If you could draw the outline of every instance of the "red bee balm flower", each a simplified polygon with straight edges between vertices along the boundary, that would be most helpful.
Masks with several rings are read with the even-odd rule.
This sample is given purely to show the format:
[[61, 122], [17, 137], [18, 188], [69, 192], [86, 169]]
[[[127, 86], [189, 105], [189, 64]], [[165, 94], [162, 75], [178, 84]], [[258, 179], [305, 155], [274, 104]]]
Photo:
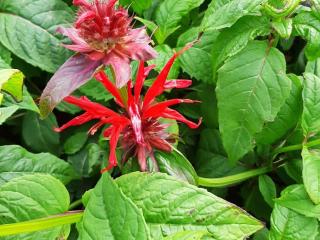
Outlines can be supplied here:
[[66, 36], [72, 41], [72, 45], [63, 45], [67, 48], [80, 53], [70, 58], [57, 72], [49, 82], [41, 97], [41, 108], [44, 115], [54, 107], [57, 103], [91, 78], [95, 70], [102, 65], [111, 65], [116, 77], [116, 86], [120, 88], [126, 85], [131, 75], [130, 64], [130, 60], [146, 61], [156, 57], [158, 53], [148, 44], [152, 41], [148, 36], [144, 27], [133, 29], [131, 24], [132, 18], [128, 16], [128, 11], [121, 7], [115, 7], [117, 0], [94, 0], [93, 3], [89, 3], [85, 0], [73, 0], [73, 4], [80, 7], [78, 13], [77, 19], [72, 28], [59, 27], [57, 31]]
[[119, 113], [97, 103], [92, 102], [85, 97], [78, 98], [71, 96], [64, 99], [68, 103], [76, 105], [86, 112], [73, 119], [59, 128], [54, 129], [59, 132], [71, 126], [80, 125], [95, 119], [99, 121], [88, 132], [93, 135], [98, 129], [104, 125], [111, 125], [103, 132], [104, 136], [110, 139], [110, 148], [109, 165], [102, 172], [109, 170], [117, 166], [116, 151], [117, 144], [119, 140], [121, 146], [124, 151], [122, 162], [125, 162], [131, 156], [136, 156], [142, 171], [147, 171], [147, 165], [146, 159], [149, 157], [155, 162], [153, 153], [155, 149], [168, 152], [172, 150], [170, 143], [174, 138], [166, 131], [168, 124], [164, 124], [159, 121], [160, 118], [171, 119], [185, 123], [191, 128], [197, 128], [201, 123], [201, 118], [197, 124], [188, 120], [178, 112], [170, 107], [181, 103], [194, 103], [199, 101], [187, 99], [173, 99], [161, 102], [156, 102], [156, 97], [160, 95], [165, 89], [180, 88], [185, 88], [191, 85], [191, 80], [184, 80], [180, 79], [167, 81], [166, 79], [174, 61], [186, 48], [177, 53], [171, 58], [155, 80], [152, 86], [148, 89], [144, 98], [140, 97], [144, 81], [148, 74], [155, 66], [144, 67], [144, 62], [140, 61], [135, 85], [133, 88], [130, 80], [127, 85], [127, 92], [125, 97], [122, 96], [117, 88], [108, 78], [103, 70], [94, 75], [114, 97], [116, 102], [123, 110]]

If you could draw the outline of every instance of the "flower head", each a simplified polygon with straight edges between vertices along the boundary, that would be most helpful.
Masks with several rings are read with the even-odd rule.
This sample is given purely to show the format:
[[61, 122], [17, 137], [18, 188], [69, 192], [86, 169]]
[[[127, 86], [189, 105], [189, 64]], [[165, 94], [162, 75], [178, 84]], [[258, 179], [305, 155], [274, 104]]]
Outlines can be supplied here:
[[146, 61], [156, 57], [156, 51], [148, 44], [152, 41], [148, 36], [144, 27], [133, 29], [131, 24], [132, 20], [129, 16], [127, 10], [119, 6], [117, 9], [115, 6], [117, 0], [94, 0], [93, 3], [89, 3], [85, 0], [74, 0], [73, 4], [79, 7], [78, 15], [73, 28], [67, 28], [59, 27], [58, 30], [61, 34], [68, 36], [72, 41], [73, 45], [65, 45], [65, 47], [74, 51], [82, 53], [88, 56], [92, 61], [100, 61], [105, 65], [112, 65], [113, 69], [116, 73], [116, 84], [118, 88], [123, 87], [128, 81], [130, 77], [130, 59]]
[[115, 102], [121, 107], [121, 111], [116, 112], [108, 108], [97, 103], [92, 102], [85, 97], [78, 98], [71, 96], [64, 98], [66, 102], [76, 105], [85, 111], [83, 114], [73, 119], [56, 130], [61, 131], [71, 126], [80, 125], [92, 120], [99, 120], [89, 131], [90, 134], [95, 134], [98, 129], [104, 125], [109, 125], [103, 133], [105, 137], [110, 139], [110, 148], [109, 165], [103, 171], [109, 170], [117, 165], [116, 150], [118, 140], [123, 150], [122, 162], [126, 162], [128, 158], [133, 156], [137, 158], [142, 171], [147, 171], [147, 157], [150, 157], [157, 164], [153, 154], [155, 149], [168, 152], [172, 151], [171, 142], [175, 139], [170, 133], [166, 131], [169, 125], [161, 123], [160, 118], [177, 120], [186, 124], [191, 128], [197, 128], [201, 123], [201, 118], [197, 124], [188, 120], [177, 111], [170, 107], [182, 103], [194, 103], [199, 101], [187, 99], [172, 99], [161, 102], [157, 102], [156, 98], [166, 89], [179, 88], [185, 88], [191, 85], [191, 80], [179, 79], [167, 81], [167, 77], [174, 61], [187, 47], [173, 56], [168, 62], [156, 79], [143, 98], [141, 93], [145, 79], [154, 66], [145, 67], [143, 61], [140, 61], [136, 81], [134, 87], [131, 81], [128, 82], [125, 96], [124, 97], [103, 71], [98, 72], [95, 76], [115, 98]]

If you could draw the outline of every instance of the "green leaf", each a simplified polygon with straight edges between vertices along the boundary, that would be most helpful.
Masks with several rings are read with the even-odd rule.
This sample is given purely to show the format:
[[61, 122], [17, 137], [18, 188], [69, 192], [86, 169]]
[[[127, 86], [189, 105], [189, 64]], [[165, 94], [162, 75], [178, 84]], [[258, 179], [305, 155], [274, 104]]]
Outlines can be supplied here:
[[209, 6], [205, 13], [204, 17], [201, 24], [201, 30], [204, 31], [217, 30], [228, 27], [231, 27], [237, 20], [246, 15], [255, 15], [257, 9], [261, 3], [266, 0], [250, 0], [252, 1], [244, 0], [225, 0], [223, 1], [212, 1]]
[[302, 151], [303, 165], [303, 171], [302, 173], [304, 185], [308, 194], [311, 199], [315, 204], [319, 204], [320, 202], [320, 150], [310, 150], [309, 151], [307, 147], [304, 147]]
[[276, 197], [276, 186], [272, 179], [268, 176], [266, 175], [262, 175], [260, 176], [259, 177], [259, 189], [264, 199], [268, 204], [271, 207], [275, 206], [274, 205], [273, 199], [277, 198]]
[[254, 136], [262, 130], [265, 123], [273, 121], [290, 93], [291, 81], [286, 75], [286, 65], [284, 55], [278, 50], [268, 46], [266, 42], [253, 41], [244, 49], [236, 55], [228, 59], [223, 67], [219, 71], [217, 86], [216, 90], [218, 102], [220, 130], [225, 148], [232, 163], [235, 162], [254, 148]]
[[302, 160], [300, 159], [293, 159], [289, 161], [288, 161], [284, 167], [286, 172], [292, 179], [296, 181], [296, 183], [301, 183], [303, 182], [302, 177]]
[[189, 182], [191, 184], [196, 185], [197, 183], [197, 175], [193, 167], [186, 157], [180, 152], [177, 149], [173, 148], [172, 152], [168, 153], [161, 151], [156, 151], [154, 156], [158, 164], [160, 171], [161, 172], [166, 173], [174, 177], [183, 181]]
[[52, 114], [44, 120], [40, 119], [38, 114], [33, 112], [29, 112], [23, 117], [22, 128], [22, 135], [23, 139], [28, 146], [35, 151], [42, 152], [59, 153], [60, 149], [59, 148], [60, 141], [59, 138], [59, 134], [54, 131], [54, 128], [58, 126], [55, 116]]
[[300, 184], [301, 185], [292, 185], [283, 190], [281, 194], [281, 197], [275, 200], [276, 203], [282, 206], [290, 209], [300, 214], [304, 215], [308, 217], [312, 217], [319, 218], [320, 216], [320, 205], [314, 205], [314, 204], [309, 197], [305, 189], [304, 185]]
[[73, 11], [61, 0], [43, 0], [39, 1], [29, 0], [2, 0], [0, 3], [0, 42], [8, 49], [16, 55], [31, 64], [49, 72], [54, 72], [70, 55], [69, 51], [62, 47], [55, 31], [58, 25], [71, 23], [73, 20]]
[[5, 183], [10, 181], [15, 178], [36, 173], [49, 174], [53, 176], [61, 181], [65, 184], [78, 177], [71, 165], [60, 159], [51, 154], [47, 153], [34, 154], [29, 152], [25, 149], [19, 146], [15, 145], [6, 145], [4, 146], [0, 146], [0, 186]]
[[64, 144], [64, 152], [67, 154], [74, 154], [78, 152], [85, 144], [88, 138], [88, 133], [86, 132], [77, 132], [68, 138], [66, 140]]
[[[69, 196], [68, 192], [61, 182], [54, 178], [47, 175], [36, 174], [34, 175], [28, 175], [13, 179], [0, 187], [0, 211], [1, 213], [0, 224], [5, 224], [14, 223], [47, 217], [52, 215], [65, 213], [68, 209], [69, 203]], [[3, 237], [2, 240], [23, 240], [46, 239], [54, 239], [59, 238], [61, 234], [65, 231], [63, 226], [32, 233]]]
[[317, 219], [313, 218], [309, 218], [301, 215], [287, 208], [281, 206], [276, 203], [272, 213], [271, 220], [271, 228], [269, 236], [269, 240], [310, 240], [314, 240], [318, 232], [318, 226]]
[[312, 61], [308, 61], [308, 63], [307, 63], [305, 71], [311, 73], [312, 73], [318, 77], [320, 77], [320, 58], [315, 59], [317, 60]]
[[10, 66], [12, 61], [11, 55], [11, 52], [7, 49], [0, 43], [0, 69], [9, 69], [12, 67]]
[[177, 0], [163, 0], [155, 12], [155, 20], [159, 28], [159, 29], [155, 35], [159, 44], [163, 44], [167, 37], [173, 33], [176, 29], [180, 27], [179, 24], [182, 18], [186, 15], [193, 9], [199, 7], [205, 0], [183, 0], [185, 1]]
[[92, 176], [95, 172], [101, 163], [101, 158], [104, 156], [102, 151], [98, 144], [93, 143], [89, 143], [91, 144], [86, 145], [82, 150], [73, 155], [69, 156], [68, 157], [68, 162], [70, 162], [74, 168], [81, 176], [88, 177]]
[[91, 80], [79, 88], [78, 90], [83, 94], [91, 99], [98, 101], [105, 101], [105, 102], [113, 98], [113, 97], [110, 92], [108, 92], [102, 84], [102, 83], [94, 79]]
[[163, 239], [166, 240], [199, 240], [203, 239], [204, 236], [208, 234], [206, 231], [200, 232], [202, 231], [182, 231], [184, 232], [179, 232], [175, 234], [169, 236]]
[[320, 95], [318, 94], [320, 90], [320, 78], [315, 75], [311, 73], [305, 73], [304, 78], [305, 79], [304, 83], [304, 87], [302, 92], [303, 104], [302, 122], [301, 123], [304, 132], [304, 136], [309, 137], [319, 132], [320, 130]]
[[256, 140], [258, 144], [264, 144], [262, 145], [272, 144], [281, 139], [287, 134], [295, 127], [296, 127], [301, 117], [302, 111], [302, 99], [301, 95], [302, 91], [302, 86], [300, 81], [298, 77], [292, 74], [287, 76], [292, 80], [292, 86], [289, 97], [286, 100], [273, 122], [268, 122], [270, 123], [265, 124], [262, 131], [256, 135]]
[[281, 19], [273, 21], [272, 24], [273, 27], [280, 36], [281, 37], [286, 39], [290, 38], [290, 37], [292, 33], [292, 28], [293, 22], [292, 18], [281, 18]]
[[[168, 61], [174, 54], [174, 50], [172, 49], [167, 45], [157, 45], [155, 48], [155, 49], [158, 53], [158, 57], [155, 59], [148, 61], [148, 64], [154, 64], [156, 65], [155, 70], [159, 72], [161, 71]], [[177, 78], [179, 74], [180, 66], [179, 61], [175, 61], [175, 62], [172, 67], [167, 78], [168, 79], [175, 79]]]
[[[16, 69], [0, 69], [0, 91], [6, 92], [7, 93], [14, 97], [16, 101], [21, 101], [22, 99], [22, 92], [24, 76], [23, 73]], [[3, 96], [0, 92], [0, 104], [1, 104]]]
[[4, 106], [16, 106], [20, 109], [32, 111], [36, 113], [39, 113], [39, 109], [34, 101], [32, 97], [25, 86], [23, 88], [23, 92], [22, 101], [20, 102], [16, 102], [13, 97], [9, 96], [10, 95], [5, 95], [3, 103]]
[[[201, 38], [201, 39], [198, 43], [194, 44], [192, 48], [191, 48], [179, 57], [179, 61], [184, 72], [188, 73], [190, 76], [202, 81], [207, 82], [212, 82], [212, 71], [209, 69], [212, 69], [212, 59], [211, 52], [214, 45], [219, 32], [215, 31], [210, 31], [204, 33]], [[199, 32], [199, 28], [191, 28], [179, 37], [177, 45], [179, 47], [183, 47], [187, 44], [197, 39]]]
[[182, 231], [207, 231], [213, 238], [229, 240], [243, 239], [257, 231], [263, 227], [261, 223], [242, 210], [220, 198], [206, 191], [162, 173], [152, 173], [154, 174], [136, 172], [122, 176], [115, 181], [126, 196], [130, 198], [138, 207], [142, 209], [144, 216], [150, 228], [153, 239], [160, 239]]
[[233, 26], [229, 28], [223, 29], [217, 38], [213, 45], [212, 54], [212, 59], [214, 78], [216, 78], [216, 72], [218, 69], [227, 58], [233, 56], [239, 52], [247, 45], [249, 40], [254, 40], [258, 36], [264, 36], [270, 34], [270, 23], [268, 17], [246, 16], [237, 21]]
[[320, 57], [320, 49], [319, 45], [320, 37], [320, 19], [319, 19], [311, 12], [301, 12], [294, 18], [293, 23], [294, 28], [297, 34], [303, 38], [307, 41], [307, 45], [305, 51], [306, 57], [307, 55], [308, 60], [314, 60], [318, 57]]
[[9, 107], [1, 107], [0, 110], [0, 125], [1, 125], [10, 117], [20, 108], [16, 106], [11, 106]]
[[79, 226], [80, 240], [89, 240], [116, 239], [120, 240], [127, 239], [125, 240], [136, 239], [144, 239], [146, 240], [151, 239], [150, 234], [142, 213], [129, 198], [125, 196], [108, 174], [103, 174], [102, 177], [92, 192], [86, 208], [84, 212], [83, 219]]
[[142, 0], [144, 1], [138, 0], [120, 0], [120, 4], [123, 6], [131, 6], [133, 10], [137, 13], [141, 15], [142, 14], [144, 10], [148, 9], [152, 4], [152, 0]]

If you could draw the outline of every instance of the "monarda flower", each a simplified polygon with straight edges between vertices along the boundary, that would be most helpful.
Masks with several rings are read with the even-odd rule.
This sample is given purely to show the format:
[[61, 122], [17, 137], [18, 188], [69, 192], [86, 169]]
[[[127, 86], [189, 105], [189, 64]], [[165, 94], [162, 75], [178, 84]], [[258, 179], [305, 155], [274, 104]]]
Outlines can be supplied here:
[[131, 75], [130, 64], [130, 60], [146, 61], [156, 57], [158, 53], [148, 44], [152, 41], [147, 34], [144, 27], [132, 29], [132, 18], [128, 16], [128, 11], [120, 6], [115, 6], [117, 0], [94, 0], [91, 4], [85, 0], [73, 0], [73, 4], [80, 7], [77, 18], [72, 28], [59, 27], [57, 31], [66, 36], [72, 41], [72, 44], [63, 46], [79, 53], [72, 57], [63, 64], [49, 82], [42, 95], [40, 101], [40, 107], [42, 115], [46, 115], [53, 109], [56, 104], [90, 79], [98, 67], [102, 65], [110, 65], [116, 77], [116, 86], [120, 88], [126, 85]]
[[59, 132], [69, 127], [83, 124], [92, 120], [99, 120], [89, 131], [91, 135], [95, 134], [100, 127], [107, 125], [109, 126], [103, 132], [104, 137], [109, 138], [110, 151], [109, 164], [102, 172], [109, 170], [117, 166], [116, 149], [118, 141], [123, 151], [122, 163], [124, 163], [131, 157], [136, 157], [142, 171], [147, 171], [147, 158], [150, 157], [157, 167], [157, 164], [154, 155], [154, 150], [158, 150], [168, 152], [172, 151], [171, 141], [175, 138], [166, 130], [170, 125], [161, 123], [160, 118], [176, 120], [186, 124], [191, 128], [197, 128], [201, 123], [201, 118], [197, 124], [188, 120], [177, 111], [170, 107], [182, 103], [194, 103], [199, 101], [187, 99], [172, 99], [161, 102], [157, 102], [156, 97], [163, 93], [166, 89], [181, 88], [185, 88], [191, 85], [191, 80], [184, 80], [180, 79], [174, 80], [167, 80], [168, 74], [176, 57], [182, 53], [186, 48], [177, 53], [169, 60], [152, 85], [147, 91], [144, 97], [140, 96], [145, 79], [154, 66], [145, 67], [143, 61], [140, 61], [136, 81], [134, 87], [131, 81], [128, 82], [125, 96], [123, 95], [109, 79], [103, 70], [95, 74], [95, 78], [102, 83], [105, 87], [114, 97], [115, 101], [121, 108], [120, 112], [116, 112], [102, 105], [92, 102], [86, 97], [79, 98], [71, 96], [65, 98], [64, 100], [69, 103], [77, 106], [86, 111], [82, 114], [55, 130]]

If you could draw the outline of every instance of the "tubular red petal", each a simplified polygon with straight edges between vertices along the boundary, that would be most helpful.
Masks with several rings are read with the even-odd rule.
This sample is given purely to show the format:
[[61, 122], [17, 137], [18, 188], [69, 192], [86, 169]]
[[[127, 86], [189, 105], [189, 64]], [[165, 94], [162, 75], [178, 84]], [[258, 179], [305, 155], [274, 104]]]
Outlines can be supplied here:
[[180, 55], [185, 51], [192, 47], [193, 43], [190, 43], [187, 45], [182, 49], [178, 52], [173, 55], [169, 60], [165, 66], [162, 70], [153, 84], [149, 89], [146, 94], [144, 101], [144, 105], [143, 106], [144, 108], [148, 106], [155, 98], [163, 92], [165, 88], [164, 88], [167, 78], [167, 77], [174, 62], [176, 58]]
[[142, 61], [140, 61], [138, 70], [137, 77], [134, 90], [134, 95], [135, 101], [138, 105], [138, 103], [140, 99], [141, 89], [142, 89], [145, 77], [145, 71], [144, 62]]
[[72, 126], [76, 126], [81, 125], [85, 123], [94, 119], [99, 118], [87, 112], [81, 115], [76, 117], [60, 127], [61, 128], [55, 128], [54, 130], [57, 132], [61, 132], [67, 128], [71, 127]]
[[177, 54], [174, 54], [174, 55], [167, 63], [156, 79], [153, 84], [148, 90], [145, 96], [144, 101], [143, 107], [145, 108], [159, 95], [164, 91], [164, 85], [165, 83], [170, 70], [177, 56]]
[[138, 147], [137, 152], [138, 161], [140, 166], [140, 170], [143, 172], [145, 172], [147, 170], [146, 155], [146, 149], [143, 147]]
[[113, 126], [112, 130], [111, 137], [109, 144], [110, 148], [109, 162], [108, 166], [101, 171], [101, 173], [103, 173], [110, 170], [117, 165], [116, 149], [120, 134], [123, 129], [123, 126], [119, 125], [120, 126]]
[[80, 27], [80, 25], [84, 22], [88, 20], [91, 20], [95, 18], [96, 17], [96, 13], [92, 11], [87, 11], [85, 12], [80, 15], [75, 23], [76, 28]]
[[101, 82], [105, 87], [115, 98], [117, 103], [122, 107], [124, 107], [124, 104], [120, 94], [118, 90], [115, 86], [109, 79], [105, 72], [102, 70], [95, 74], [95, 78]]
[[164, 89], [165, 87], [165, 89], [180, 88], [185, 88], [189, 87], [192, 83], [192, 80], [182, 79], [176, 79], [172, 80], [167, 80], [165, 83]]
[[73, 5], [77, 6], [81, 6], [89, 8], [90, 6], [90, 4], [85, 0], [73, 0]]
[[156, 117], [161, 115], [164, 110], [173, 105], [176, 105], [182, 103], [198, 103], [200, 102], [196, 100], [186, 99], [173, 99], [169, 100], [162, 102], [156, 104], [147, 109], [146, 110], [143, 114], [143, 118]]
[[84, 97], [79, 98], [72, 96], [68, 96], [63, 100], [69, 103], [77, 106], [86, 111], [96, 115], [100, 117], [114, 116], [115, 115], [117, 116], [118, 114], [104, 106], [100, 104], [93, 102], [91, 102], [88, 98]]
[[197, 124], [188, 120], [181, 114], [175, 110], [168, 108], [166, 110], [162, 112], [161, 116], [158, 117], [161, 117], [171, 119], [173, 119], [182, 122], [186, 124], [191, 128], [194, 129], [198, 128], [201, 124], [202, 122], [202, 118], [200, 118]]

